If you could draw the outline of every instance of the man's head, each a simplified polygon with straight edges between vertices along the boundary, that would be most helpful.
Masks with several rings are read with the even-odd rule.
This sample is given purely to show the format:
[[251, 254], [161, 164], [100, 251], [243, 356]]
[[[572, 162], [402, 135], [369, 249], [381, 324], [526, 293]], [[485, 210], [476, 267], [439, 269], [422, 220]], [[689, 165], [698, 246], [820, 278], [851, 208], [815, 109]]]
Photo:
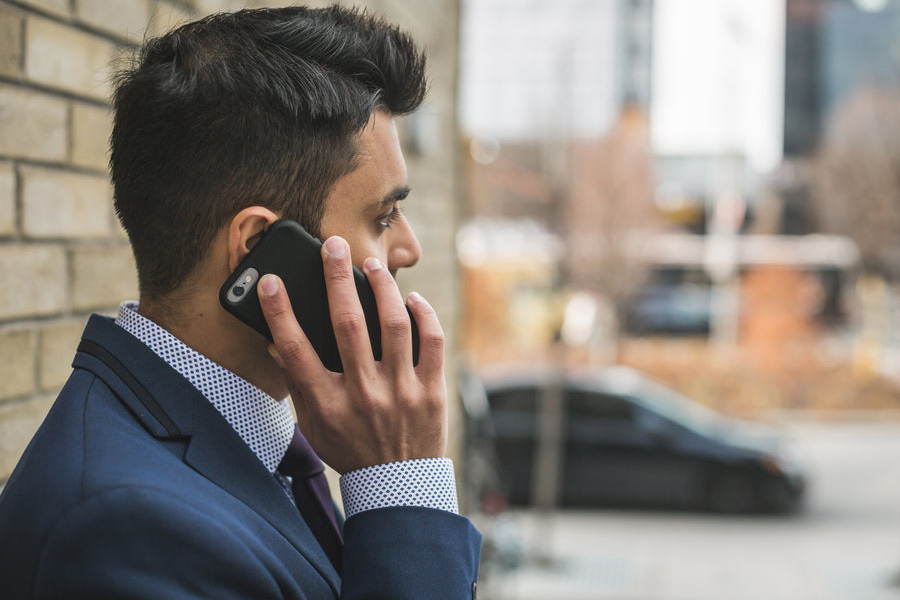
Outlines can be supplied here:
[[[354, 172], [379, 168], [371, 151], [382, 141], [399, 151], [389, 116], [412, 112], [425, 95], [424, 57], [408, 36], [379, 19], [354, 10], [337, 7], [316, 10], [298, 7], [220, 14], [184, 26], [146, 44], [134, 66], [119, 75], [114, 100], [115, 115], [111, 161], [116, 210], [131, 240], [137, 263], [142, 299], [160, 299], [178, 288], [204, 261], [214, 237], [233, 217], [248, 207], [261, 206], [282, 217], [294, 218], [315, 235], [339, 233], [352, 238], [349, 208], [325, 201], [330, 195], [345, 198], [354, 193]], [[393, 266], [415, 263], [417, 247]], [[386, 219], [391, 209], [389, 192], [381, 207]]]

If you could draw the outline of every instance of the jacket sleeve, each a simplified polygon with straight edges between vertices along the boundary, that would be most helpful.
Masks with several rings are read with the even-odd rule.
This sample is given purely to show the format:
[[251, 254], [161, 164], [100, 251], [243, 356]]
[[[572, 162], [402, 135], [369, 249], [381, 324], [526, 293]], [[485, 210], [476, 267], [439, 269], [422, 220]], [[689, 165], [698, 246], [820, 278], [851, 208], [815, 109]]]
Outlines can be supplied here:
[[342, 600], [452, 600], [474, 599], [480, 555], [481, 536], [468, 519], [449, 512], [429, 508], [405, 507], [370, 510], [360, 513], [347, 520], [344, 529], [345, 545], [343, 563]]

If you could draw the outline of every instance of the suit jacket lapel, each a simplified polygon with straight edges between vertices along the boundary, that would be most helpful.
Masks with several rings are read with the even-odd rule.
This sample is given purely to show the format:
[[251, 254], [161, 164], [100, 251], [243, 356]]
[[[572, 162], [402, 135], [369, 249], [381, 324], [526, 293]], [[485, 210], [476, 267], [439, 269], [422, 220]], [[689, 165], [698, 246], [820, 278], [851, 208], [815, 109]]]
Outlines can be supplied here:
[[184, 461], [199, 473], [255, 511], [285, 536], [316, 568], [338, 595], [340, 587], [338, 574], [296, 508], [290, 501], [279, 484], [235, 431], [206, 399], [185, 379], [142, 343], [115, 324], [113, 319], [92, 315], [83, 335], [83, 343], [72, 367], [88, 369], [104, 380], [150, 433], [160, 439], [185, 439], [187, 446]]
[[281, 486], [256, 457], [234, 430], [204, 398], [202, 403], [194, 402], [195, 413], [193, 433], [184, 460], [197, 471], [254, 510], [284, 534], [292, 543], [316, 568], [329, 583], [338, 596], [339, 590], [338, 576], [333, 566], [297, 509], [290, 501]]

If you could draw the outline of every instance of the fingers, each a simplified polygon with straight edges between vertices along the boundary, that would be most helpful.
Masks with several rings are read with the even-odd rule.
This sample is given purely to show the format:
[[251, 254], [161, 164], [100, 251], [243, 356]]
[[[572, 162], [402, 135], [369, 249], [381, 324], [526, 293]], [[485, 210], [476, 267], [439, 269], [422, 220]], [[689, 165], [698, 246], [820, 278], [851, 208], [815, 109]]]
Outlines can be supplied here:
[[[357, 373], [363, 378], [371, 377], [375, 364], [373, 358], [365, 319], [356, 290], [349, 250], [346, 241], [335, 236], [328, 239], [323, 246], [324, 269], [332, 322], [345, 373]], [[412, 340], [409, 316], [396, 283], [390, 273], [378, 259], [370, 258], [363, 264], [378, 307], [382, 336], [382, 364], [396, 374], [408, 370], [412, 363]], [[414, 371], [421, 377], [443, 377], [444, 335], [436, 314], [432, 307], [419, 294], [410, 294], [409, 307], [418, 325], [420, 341], [419, 363]]]
[[364, 262], [364, 270], [373, 291], [377, 305], [381, 328], [382, 362], [388, 369], [396, 374], [408, 370], [412, 363], [412, 343], [410, 318], [395, 281], [382, 262], [371, 256]]
[[330, 373], [322, 364], [294, 316], [284, 285], [277, 277], [266, 275], [259, 282], [259, 297], [297, 413], [299, 426], [321, 458], [339, 472], [346, 472], [377, 464], [445, 455], [447, 436], [447, 397], [443, 377], [444, 336], [434, 309], [416, 293], [408, 298], [409, 309], [418, 324], [420, 335], [420, 355], [418, 365], [413, 368], [411, 326], [404, 302], [388, 269], [376, 260], [367, 260], [364, 266], [377, 302], [381, 319], [383, 354], [381, 364], [375, 363], [351, 265], [349, 248], [343, 239], [332, 237], [323, 246], [322, 255], [332, 323], [344, 366], [344, 374]]
[[289, 378], [312, 383], [327, 373], [305, 334], [297, 322], [284, 286], [280, 278], [268, 273], [258, 283], [258, 294], [263, 314], [270, 329], [277, 354], [276, 360], [287, 373]]
[[330, 315], [345, 374], [357, 373], [364, 377], [372, 371], [375, 366], [365, 318], [358, 296], [354, 279], [349, 247], [346, 241], [339, 237], [333, 236], [326, 240], [322, 249], [325, 279]]
[[435, 311], [425, 299], [414, 291], [408, 297], [407, 304], [418, 326], [420, 339], [419, 360], [415, 370], [423, 380], [435, 377], [443, 380], [444, 340], [444, 334]]

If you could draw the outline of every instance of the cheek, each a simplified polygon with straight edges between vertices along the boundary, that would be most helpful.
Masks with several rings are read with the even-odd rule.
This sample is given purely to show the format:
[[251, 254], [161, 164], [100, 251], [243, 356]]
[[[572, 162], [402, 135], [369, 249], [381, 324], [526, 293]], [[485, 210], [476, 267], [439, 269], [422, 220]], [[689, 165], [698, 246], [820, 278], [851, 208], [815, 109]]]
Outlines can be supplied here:
[[332, 210], [327, 211], [322, 221], [321, 232], [324, 240], [331, 236], [336, 235], [343, 237], [350, 246], [352, 261], [355, 266], [361, 269], [366, 258], [375, 257], [387, 264], [390, 230], [380, 230], [374, 222], [366, 219], [360, 215], [348, 210]]
[[365, 260], [370, 257], [375, 257], [387, 265], [387, 250], [383, 241], [386, 236], [379, 236], [372, 232], [367, 231], [364, 229], [354, 231], [352, 237], [347, 239], [351, 249], [351, 254], [354, 265], [361, 269]]
[[382, 238], [375, 240], [369, 240], [369, 243], [367, 247], [367, 253], [366, 257], [374, 257], [380, 260], [383, 264], [388, 265], [388, 253], [382, 241], [384, 239], [382, 235]]

